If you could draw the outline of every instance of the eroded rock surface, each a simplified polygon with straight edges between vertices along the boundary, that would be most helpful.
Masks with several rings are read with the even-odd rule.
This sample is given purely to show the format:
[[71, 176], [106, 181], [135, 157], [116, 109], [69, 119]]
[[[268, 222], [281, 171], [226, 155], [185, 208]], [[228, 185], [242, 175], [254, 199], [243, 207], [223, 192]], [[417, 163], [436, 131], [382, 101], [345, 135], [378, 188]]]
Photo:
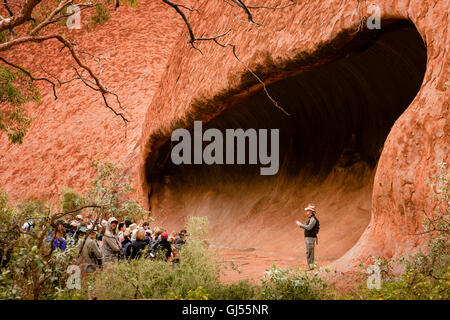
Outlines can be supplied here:
[[[208, 42], [199, 44], [202, 54], [188, 46], [181, 21], [169, 8], [152, 1], [137, 12], [124, 8], [107, 23], [91, 34], [76, 30], [90, 50], [109, 57], [109, 67], [103, 74], [111, 88], [117, 89], [134, 121], [128, 126], [126, 139], [122, 122], [105, 110], [99, 97], [80, 84], [61, 89], [58, 100], [54, 101], [49, 88], [42, 87], [43, 97], [39, 107], [27, 106], [35, 119], [23, 145], [11, 147], [2, 136], [0, 171], [2, 186], [14, 199], [35, 195], [45, 195], [53, 199], [63, 185], [81, 190], [92, 177], [91, 160], [107, 160], [124, 163], [136, 180], [137, 193], [147, 205], [149, 198], [155, 218], [171, 228], [179, 228], [188, 215], [209, 215], [212, 228], [212, 241], [219, 246], [244, 249], [253, 248], [272, 254], [299, 258], [303, 256], [303, 236], [294, 223], [309, 202], [316, 202], [322, 216], [318, 255], [323, 261], [336, 260], [333, 266], [343, 271], [353, 268], [361, 261], [377, 254], [392, 258], [419, 246], [420, 238], [411, 235], [419, 230], [424, 210], [430, 213], [435, 205], [427, 181], [436, 173], [439, 162], [449, 160], [448, 88], [449, 12], [448, 1], [371, 1], [381, 8], [382, 29], [408, 20], [418, 36], [399, 27], [392, 33], [364, 35], [355, 43], [360, 12], [366, 16], [369, 3], [362, 1], [299, 1], [297, 5], [279, 10], [256, 10], [255, 20], [265, 25], [261, 27], [235, 21], [232, 8], [224, 3], [204, 0], [197, 3], [202, 15], [191, 14], [190, 19], [198, 34], [218, 34], [233, 26], [233, 32], [222, 41], [236, 44], [238, 57], [260, 75], [273, 91], [273, 95], [297, 118], [294, 124], [279, 115], [261, 91], [261, 86], [234, 57], [230, 47], [224, 48]], [[213, 125], [272, 126], [282, 125], [290, 130], [286, 137], [295, 137], [283, 149], [289, 160], [276, 177], [262, 179], [251, 174], [234, 176], [231, 169], [219, 170], [213, 174], [206, 168], [172, 168], [161, 160], [170, 150], [166, 142], [174, 128], [191, 126], [194, 119]], [[31, 55], [31, 47], [25, 50], [15, 50], [9, 55], [26, 65], [34, 64], [37, 71], [40, 63], [53, 58], [50, 48], [42, 55]], [[302, 129], [308, 124], [320, 129], [322, 140]], [[250, 117], [258, 107], [262, 110], [254, 119]]]

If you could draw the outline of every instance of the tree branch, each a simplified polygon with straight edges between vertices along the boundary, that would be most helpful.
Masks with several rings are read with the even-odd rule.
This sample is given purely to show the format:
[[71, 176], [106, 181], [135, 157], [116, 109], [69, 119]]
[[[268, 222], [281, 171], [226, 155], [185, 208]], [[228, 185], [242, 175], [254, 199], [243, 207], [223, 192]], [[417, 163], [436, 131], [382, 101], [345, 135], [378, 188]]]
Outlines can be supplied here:
[[17, 26], [22, 24], [29, 20], [34, 9], [42, 0], [25, 0], [24, 4], [22, 6], [21, 10], [16, 14], [8, 18], [6, 18], [0, 21], [0, 32], [8, 29], [12, 29]]
[[254, 76], [257, 81], [261, 84], [266, 95], [275, 107], [276, 107], [282, 111], [285, 115], [290, 116], [290, 114], [283, 108], [278, 104], [276, 100], [273, 99], [269, 93], [265, 84], [256, 73], [253, 72], [247, 65], [247, 64], [242, 61], [238, 56], [236, 52], [236, 45], [234, 44], [228, 43], [224, 44], [220, 43], [217, 39], [212, 40], [220, 46], [225, 48], [227, 47], [231, 47], [234, 57], [244, 66], [246, 70]]
[[81, 59], [77, 52], [79, 52], [72, 43], [67, 40], [62, 36], [58, 34], [49, 34], [51, 35], [39, 36], [33, 36], [28, 35], [20, 38], [14, 39], [5, 43], [0, 44], [0, 52], [5, 51], [13, 47], [24, 43], [31, 42], [40, 43], [49, 40], [54, 39], [58, 41], [63, 44], [63, 49], [67, 48], [75, 61], [79, 67], [86, 71], [93, 80], [92, 83], [96, 86], [89, 85], [87, 79], [84, 79], [79, 72], [75, 69], [79, 78], [85, 85], [94, 90], [100, 92], [107, 108], [111, 110], [115, 115], [120, 117], [124, 123], [130, 122], [123, 113], [116, 111], [108, 102], [106, 98], [107, 93], [115, 96], [120, 108], [124, 109], [123, 108], [117, 95], [105, 87], [101, 82], [98, 76], [95, 75], [91, 68], [81, 61]]
[[55, 100], [58, 98], [56, 92], [56, 87], [54, 82], [46, 78], [36, 78], [27, 70], [20, 66], [7, 61], [7, 60], [2, 57], [0, 57], [1, 62], [2, 61], [6, 64], [14, 68], [19, 70], [25, 74], [33, 81], [44, 81], [50, 83], [52, 86], [54, 96]]

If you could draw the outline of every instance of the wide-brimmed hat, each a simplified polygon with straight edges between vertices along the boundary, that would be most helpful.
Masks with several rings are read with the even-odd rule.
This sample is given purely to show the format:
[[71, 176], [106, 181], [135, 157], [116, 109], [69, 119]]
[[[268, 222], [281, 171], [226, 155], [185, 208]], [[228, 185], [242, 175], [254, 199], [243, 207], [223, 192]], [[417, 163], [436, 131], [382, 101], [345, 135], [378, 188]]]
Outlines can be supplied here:
[[310, 210], [314, 212], [315, 212], [315, 205], [311, 204], [310, 204], [303, 210], [307, 211]]
[[70, 226], [75, 227], [79, 227], [80, 223], [79, 225], [79, 222], [78, 222], [74, 220], [70, 222]]

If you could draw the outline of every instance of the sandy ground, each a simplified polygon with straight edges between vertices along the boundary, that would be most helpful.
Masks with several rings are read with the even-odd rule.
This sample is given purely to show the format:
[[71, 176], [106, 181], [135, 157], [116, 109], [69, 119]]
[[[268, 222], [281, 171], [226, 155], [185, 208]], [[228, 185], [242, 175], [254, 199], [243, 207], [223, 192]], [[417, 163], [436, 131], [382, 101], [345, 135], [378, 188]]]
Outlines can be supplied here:
[[[225, 269], [221, 280], [224, 282], [229, 283], [245, 279], [249, 279], [255, 282], [259, 282], [259, 279], [263, 277], [266, 270], [270, 269], [274, 263], [277, 268], [296, 268], [300, 267], [303, 269], [307, 268], [306, 260], [304, 255], [296, 254], [292, 256], [284, 256], [271, 252], [256, 250], [252, 251], [225, 249], [218, 249], [220, 256], [226, 262], [227, 268]], [[318, 259], [316, 262], [319, 267], [324, 267], [333, 261]]]

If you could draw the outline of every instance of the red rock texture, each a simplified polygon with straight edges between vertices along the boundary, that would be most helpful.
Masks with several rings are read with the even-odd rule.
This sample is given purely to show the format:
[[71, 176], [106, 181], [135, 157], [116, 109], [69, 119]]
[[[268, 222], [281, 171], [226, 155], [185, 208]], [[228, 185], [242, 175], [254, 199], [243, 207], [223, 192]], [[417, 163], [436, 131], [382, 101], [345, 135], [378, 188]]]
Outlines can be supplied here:
[[[61, 89], [60, 99], [53, 101], [49, 88], [42, 88], [43, 98], [39, 107], [27, 106], [35, 119], [23, 146], [10, 146], [2, 136], [0, 167], [1, 186], [15, 199], [33, 195], [46, 195], [53, 199], [61, 186], [83, 189], [94, 173], [89, 167], [90, 160], [122, 161], [136, 179], [137, 194], [146, 202], [150, 189], [147, 179], [147, 160], [157, 158], [159, 149], [175, 127], [188, 125], [192, 119], [208, 121], [262, 88], [257, 84], [243, 88], [242, 77], [247, 71], [233, 56], [230, 48], [223, 48], [211, 43], [198, 44], [203, 54], [188, 47], [180, 19], [168, 8], [152, 0], [136, 12], [123, 8], [106, 24], [91, 34], [78, 31], [84, 46], [97, 53], [109, 55], [109, 68], [103, 72], [111, 88], [148, 71], [143, 78], [128, 82], [118, 91], [133, 120], [125, 138], [122, 122], [105, 110], [99, 97], [80, 84]], [[324, 184], [309, 189], [293, 188], [281, 198], [269, 197], [270, 202], [282, 203], [283, 212], [278, 215], [257, 197], [257, 192], [250, 192], [246, 204], [239, 201], [248, 189], [228, 190], [227, 198], [213, 189], [169, 189], [170, 181], [152, 190], [152, 212], [170, 228], [178, 228], [186, 215], [208, 214], [213, 225], [213, 240], [225, 246], [243, 248], [242, 242], [290, 258], [303, 256], [303, 237], [291, 222], [310, 200], [317, 201], [324, 218], [318, 255], [325, 261], [339, 259], [333, 263], [338, 270], [346, 271], [374, 255], [392, 257], [409, 252], [419, 245], [418, 237], [409, 235], [419, 230], [423, 212], [433, 210], [432, 192], [426, 182], [436, 173], [439, 162], [449, 160], [448, 88], [444, 84], [448, 80], [449, 16], [448, 1], [431, 0], [389, 1], [371, 1], [380, 6], [383, 21], [391, 19], [411, 20], [426, 44], [427, 58], [425, 76], [417, 94], [412, 102], [395, 122], [385, 142], [375, 170], [364, 174], [365, 179], [352, 178], [352, 173], [330, 175]], [[259, 27], [234, 20], [233, 9], [224, 4], [204, 0], [195, 4], [202, 14], [191, 13], [189, 17], [197, 33], [207, 35], [220, 33], [232, 26], [233, 32], [223, 40], [237, 45], [237, 55], [253, 70], [258, 66], [279, 71], [266, 77], [267, 83], [273, 83], [288, 76], [288, 71], [277, 68], [299, 58], [320, 57], [310, 60], [318, 65], [302, 64], [295, 72], [302, 73], [335, 58], [322, 46], [338, 38], [344, 30], [356, 30], [359, 20], [356, 1], [298, 1], [297, 5], [281, 10], [256, 10], [254, 19], [265, 26]], [[52, 59], [51, 49], [36, 57], [31, 46], [28, 50], [16, 49], [9, 56], [26, 65], [43, 63]], [[247, 215], [254, 207], [256, 218], [246, 219], [238, 212], [242, 207]], [[247, 231], [241, 242], [236, 239], [236, 228]], [[368, 2], [360, 1], [360, 11], [366, 15]], [[286, 235], [282, 241], [266, 242], [279, 234]], [[291, 239], [293, 246], [287, 252], [286, 239]], [[218, 203], [228, 208], [223, 212]], [[55, 67], [54, 71], [68, 71]], [[261, 191], [261, 198], [269, 191]], [[344, 234], [351, 236], [342, 240]]]
[[[120, 117], [116, 117], [104, 106], [102, 97], [79, 82], [73, 82], [58, 89], [58, 97], [55, 101], [51, 89], [47, 84], [39, 83], [42, 98], [39, 106], [30, 103], [24, 106], [33, 119], [32, 125], [22, 145], [10, 145], [4, 134], [0, 138], [0, 174], [1, 188], [9, 193], [13, 200], [33, 196], [45, 196], [55, 201], [61, 187], [68, 186], [81, 191], [86, 188], [95, 173], [90, 164], [94, 161], [109, 161], [125, 163], [128, 156], [139, 152], [139, 141], [144, 117], [164, 70], [173, 45], [179, 34], [181, 24], [175, 14], [159, 1], [149, 1], [136, 10], [123, 5], [113, 12], [110, 20], [90, 33], [85, 29], [65, 31], [67, 37], [75, 36], [79, 47], [102, 58], [103, 69], [102, 78], [105, 85], [119, 95], [127, 117], [131, 120], [126, 129]], [[31, 69], [35, 75], [43, 75], [41, 65], [49, 72], [63, 79], [69, 79], [74, 76], [70, 64], [74, 64], [69, 55], [59, 55], [59, 44], [55, 42], [47, 42], [40, 45], [20, 46], [8, 53], [8, 59]], [[88, 18], [82, 11], [81, 21], [85, 24]], [[96, 63], [88, 60], [97, 72]]]

